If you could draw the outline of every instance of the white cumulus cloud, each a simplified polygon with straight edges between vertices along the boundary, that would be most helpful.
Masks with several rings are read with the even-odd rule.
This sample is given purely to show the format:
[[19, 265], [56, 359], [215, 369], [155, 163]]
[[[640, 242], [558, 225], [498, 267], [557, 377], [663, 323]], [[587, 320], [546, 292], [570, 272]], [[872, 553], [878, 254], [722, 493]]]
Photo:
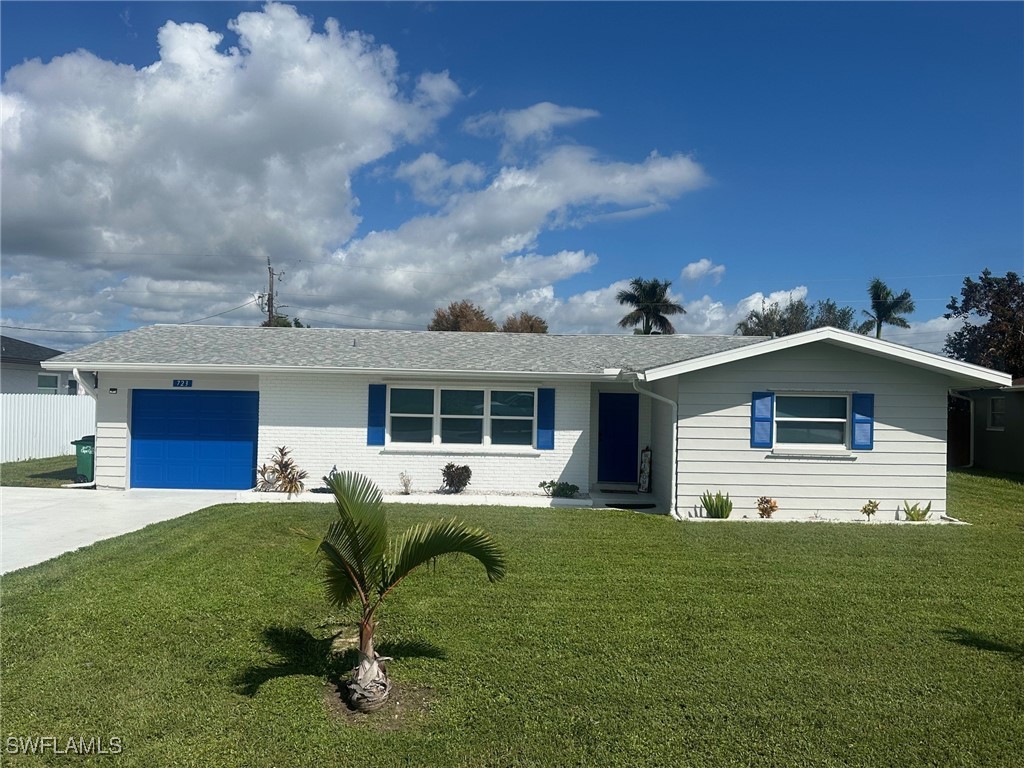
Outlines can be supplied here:
[[710, 277], [714, 285], [718, 285], [725, 273], [725, 265], [715, 265], [710, 259], [702, 258], [696, 262], [693, 262], [686, 265], [681, 272], [682, 280], [694, 282], [706, 277]]
[[508, 158], [512, 156], [516, 147], [527, 142], [543, 143], [551, 139], [556, 128], [572, 125], [585, 120], [600, 117], [596, 110], [574, 107], [561, 106], [548, 102], [541, 102], [520, 110], [502, 110], [480, 114], [469, 118], [464, 122], [463, 127], [468, 133], [479, 136], [495, 136], [501, 138], [503, 142], [502, 156]]
[[[272, 3], [241, 13], [221, 32], [200, 24], [168, 22], [158, 32], [159, 58], [143, 68], [117, 64], [81, 50], [47, 61], [33, 60], [9, 69], [2, 87], [4, 190], [1, 204], [4, 323], [92, 331], [156, 322], [184, 322], [230, 311], [266, 287], [266, 257], [286, 275], [278, 287], [278, 306], [312, 324], [424, 328], [434, 308], [467, 297], [497, 315], [526, 308], [548, 318], [553, 330], [614, 332], [622, 310], [613, 299], [619, 284], [564, 297], [555, 291], [559, 283], [592, 269], [601, 255], [583, 247], [544, 248], [543, 233], [662, 210], [710, 181], [704, 169], [687, 155], [651, 153], [636, 162], [606, 157], [587, 147], [550, 143], [556, 130], [596, 116], [595, 111], [544, 103], [478, 117], [475, 130], [492, 130], [506, 143], [538, 142], [530, 158], [485, 163], [423, 151], [393, 171], [429, 210], [376, 229], [361, 228], [358, 184], [380, 182], [373, 165], [435, 132], [462, 94], [449, 73], [404, 73], [394, 50], [330, 19], [320, 27], [288, 5]], [[256, 324], [260, 310], [251, 304], [212, 321]], [[66, 347], [98, 338], [85, 333], [54, 345]]]
[[468, 161], [452, 164], [447, 163], [434, 153], [424, 153], [415, 160], [399, 166], [395, 173], [396, 178], [408, 182], [416, 198], [423, 202], [439, 205], [457, 192], [470, 185], [481, 183], [485, 176], [485, 170], [480, 166]]
[[2, 241], [6, 272], [43, 271], [40, 260], [51, 261], [51, 268], [98, 269], [117, 275], [144, 270], [159, 279], [226, 278], [255, 267], [269, 255], [294, 257], [315, 254], [352, 236], [359, 222], [351, 180], [354, 172], [430, 131], [461, 94], [447, 74], [424, 74], [407, 93], [394, 51], [359, 33], [345, 31], [331, 18], [320, 32], [291, 6], [270, 3], [261, 10], [242, 13], [229, 24], [239, 41], [224, 50], [222, 35], [199, 24], [167, 22], [158, 33], [160, 60], [140, 69], [107, 61], [81, 50], [44, 63], [37, 59], [9, 69], [3, 84], [4, 189], [2, 215]]

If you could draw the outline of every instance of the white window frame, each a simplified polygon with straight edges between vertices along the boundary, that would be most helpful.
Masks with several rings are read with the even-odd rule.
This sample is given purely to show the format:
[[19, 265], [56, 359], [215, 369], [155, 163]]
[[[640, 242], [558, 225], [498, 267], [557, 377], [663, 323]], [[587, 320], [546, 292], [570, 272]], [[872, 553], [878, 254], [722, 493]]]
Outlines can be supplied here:
[[[432, 438], [430, 442], [403, 442], [395, 444], [411, 446], [422, 446], [436, 444], [439, 440], [437, 416], [439, 409], [439, 394], [436, 387], [418, 386], [405, 386], [397, 387], [387, 386], [387, 417], [386, 442], [391, 443], [392, 423], [392, 417], [431, 419], [431, 432]], [[433, 392], [433, 404], [432, 413], [408, 413], [402, 412], [392, 413], [391, 402], [393, 389], [410, 390], [424, 390]]]
[[[469, 447], [486, 445], [489, 428], [488, 413], [490, 397], [489, 391], [477, 388], [438, 386], [436, 400], [436, 412], [435, 435], [436, 443], [440, 445]], [[472, 419], [481, 421], [481, 438], [479, 443], [452, 442], [448, 443], [443, 442], [442, 437], [443, 419]], [[442, 404], [441, 399], [445, 391], [450, 392], [478, 392], [482, 394], [481, 416], [471, 414], [446, 414], [442, 412]]]
[[[849, 450], [851, 435], [852, 413], [852, 398], [850, 393], [836, 392], [776, 392], [772, 417], [772, 428], [773, 446], [784, 450], [812, 449], [816, 451], [839, 450]], [[777, 426], [780, 422], [784, 423], [791, 422], [844, 423], [843, 443], [814, 443], [780, 442], [777, 435]], [[844, 399], [846, 415], [844, 419], [836, 418], [778, 417], [778, 401], [780, 397], [805, 398], [821, 398]]]
[[[435, 385], [429, 386], [410, 384], [388, 385], [386, 408], [386, 445], [405, 448], [411, 448], [431, 446], [458, 451], [491, 448], [502, 450], [531, 450], [536, 448], [538, 412], [538, 389], [534, 387], [512, 387], [508, 386], [484, 387], [454, 384]], [[482, 443], [442, 443], [441, 438], [441, 418], [482, 418]], [[528, 392], [533, 394], [533, 416], [492, 416], [491, 411], [492, 396], [493, 392]], [[483, 416], [479, 416], [441, 413], [441, 391], [474, 391], [483, 393]], [[403, 417], [432, 418], [432, 438], [431, 442], [399, 442], [392, 439], [392, 416]], [[427, 390], [433, 392], [433, 414], [392, 413], [391, 404], [392, 393], [396, 390]], [[492, 419], [531, 421], [531, 440], [529, 444], [492, 443]]]
[[[988, 403], [987, 426], [987, 430], [992, 431], [1005, 431], [1006, 410], [1005, 397], [990, 397]], [[994, 406], [997, 401], [1001, 404], [1001, 410], [997, 413]], [[1001, 418], [1002, 424], [996, 424], [994, 417], [998, 415]]]
[[[45, 394], [59, 394], [60, 380], [59, 374], [38, 373], [37, 376], [37, 392]], [[45, 387], [42, 380], [45, 379], [54, 381], [52, 386], [48, 384]]]
[[[496, 445], [502, 448], [532, 448], [536, 446], [537, 437], [538, 395], [536, 388], [518, 388], [497, 387], [486, 390], [485, 403], [485, 413], [486, 413], [484, 430], [485, 436], [485, 445]], [[533, 412], [531, 416], [494, 416], [491, 410], [491, 397], [493, 392], [530, 392], [533, 396]], [[492, 423], [494, 419], [503, 420], [531, 421], [531, 440], [529, 444], [500, 443], [494, 444], [491, 439], [492, 431]]]

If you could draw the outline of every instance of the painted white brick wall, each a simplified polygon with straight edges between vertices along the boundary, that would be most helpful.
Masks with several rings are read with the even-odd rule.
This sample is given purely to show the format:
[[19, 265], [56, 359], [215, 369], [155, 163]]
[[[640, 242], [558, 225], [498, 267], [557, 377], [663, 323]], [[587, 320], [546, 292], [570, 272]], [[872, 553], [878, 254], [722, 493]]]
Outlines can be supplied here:
[[[585, 491], [588, 486], [588, 447], [590, 443], [590, 383], [539, 383], [535, 386], [555, 388], [555, 450], [539, 451], [533, 449], [437, 446], [418, 448], [366, 445], [368, 385], [381, 382], [371, 377], [289, 373], [260, 375], [260, 424], [258, 457], [261, 463], [271, 456], [277, 446], [288, 446], [300, 467], [309, 471], [308, 485], [314, 488], [331, 468], [360, 471], [374, 480], [386, 493], [400, 491], [399, 473], [406, 472], [412, 477], [414, 491], [426, 492], [441, 487], [441, 468], [450, 461], [470, 466], [472, 473], [471, 492], [538, 492], [539, 482], [554, 479], [576, 484]], [[482, 388], [482, 383], [444, 382], [453, 388]], [[434, 386], [434, 381], [402, 381], [401, 386]], [[507, 382], [495, 382], [494, 386], [508, 387]]]

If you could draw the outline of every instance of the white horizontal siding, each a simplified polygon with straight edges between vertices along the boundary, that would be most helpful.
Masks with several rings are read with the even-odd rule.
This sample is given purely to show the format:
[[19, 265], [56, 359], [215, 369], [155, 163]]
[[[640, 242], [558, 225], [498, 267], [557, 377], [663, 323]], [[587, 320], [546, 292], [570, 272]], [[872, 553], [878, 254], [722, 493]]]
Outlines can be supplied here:
[[[800, 513], [857, 512], [869, 498], [881, 501], [883, 512], [892, 512], [905, 501], [932, 503], [935, 515], [945, 511], [946, 494], [945, 477], [946, 392], [949, 382], [942, 376], [925, 370], [823, 343], [779, 352], [678, 377], [679, 417], [678, 489], [682, 513], [699, 509], [699, 497], [705, 490], [728, 492], [736, 505], [734, 515], [756, 515], [756, 499], [763, 494], [777, 499], [781, 509]], [[767, 450], [750, 448], [750, 404], [753, 391], [866, 392], [875, 394], [875, 442], [873, 451], [857, 451], [841, 456], [783, 456]]]

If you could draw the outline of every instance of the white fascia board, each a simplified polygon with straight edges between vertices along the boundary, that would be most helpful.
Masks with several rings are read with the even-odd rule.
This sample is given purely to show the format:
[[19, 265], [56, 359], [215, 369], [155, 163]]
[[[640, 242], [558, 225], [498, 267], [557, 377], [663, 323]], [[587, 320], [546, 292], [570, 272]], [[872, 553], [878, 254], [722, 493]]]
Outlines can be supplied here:
[[832, 328], [826, 327], [756, 343], [740, 348], [650, 369], [644, 373], [645, 380], [651, 381], [747, 359], [816, 342], [824, 342], [914, 366], [949, 376], [965, 384], [973, 385], [1004, 386], [1012, 382], [1011, 375], [890, 342]]
[[70, 370], [74, 368], [96, 372], [188, 374], [236, 374], [257, 375], [263, 373], [327, 373], [345, 375], [359, 375], [377, 377], [419, 379], [429, 378], [451, 380], [574, 380], [597, 381], [620, 380], [622, 376], [616, 375], [564, 372], [487, 371], [438, 369], [393, 369], [347, 368], [320, 366], [252, 366], [205, 364], [175, 364], [63, 362], [52, 366], [45, 366], [49, 370]]

